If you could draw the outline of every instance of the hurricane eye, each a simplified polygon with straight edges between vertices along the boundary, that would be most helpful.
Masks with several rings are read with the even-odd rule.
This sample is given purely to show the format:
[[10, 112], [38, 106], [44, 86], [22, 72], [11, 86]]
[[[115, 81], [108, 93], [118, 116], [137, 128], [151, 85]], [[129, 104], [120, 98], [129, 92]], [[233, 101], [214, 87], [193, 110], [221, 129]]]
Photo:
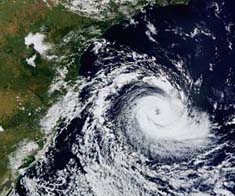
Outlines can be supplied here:
[[155, 114], [158, 115], [160, 114], [160, 110], [159, 109], [155, 109]]

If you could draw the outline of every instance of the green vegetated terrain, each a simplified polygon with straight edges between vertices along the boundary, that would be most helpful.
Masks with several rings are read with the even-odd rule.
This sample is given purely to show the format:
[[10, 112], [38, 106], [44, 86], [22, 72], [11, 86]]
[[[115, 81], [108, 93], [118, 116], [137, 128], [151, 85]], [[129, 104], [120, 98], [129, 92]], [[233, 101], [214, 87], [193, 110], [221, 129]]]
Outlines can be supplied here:
[[[90, 25], [98, 25], [102, 26], [104, 22], [97, 22], [91, 19], [81, 17], [73, 13], [66, 11], [62, 6], [54, 5], [52, 1], [50, 9], [43, 1], [37, 0], [1, 0], [0, 3], [0, 125], [5, 129], [0, 134], [0, 193], [4, 184], [8, 184], [11, 179], [8, 156], [11, 152], [15, 151], [19, 142], [26, 139], [42, 143], [43, 135], [40, 131], [39, 122], [40, 117], [45, 113], [47, 109], [53, 102], [53, 97], [50, 97], [47, 92], [55, 73], [55, 67], [60, 66], [58, 63], [46, 60], [38, 55], [36, 62], [37, 67], [35, 68], [27, 64], [25, 59], [30, 57], [36, 52], [31, 48], [27, 48], [24, 43], [24, 39], [30, 32], [34, 33], [39, 32], [44, 29], [43, 33], [47, 35], [47, 42], [55, 45], [55, 49], [54, 53], [59, 56], [73, 53], [79, 45], [78, 41], [56, 49], [56, 47], [64, 36], [72, 30], [78, 30], [86, 28]], [[69, 75], [77, 75], [76, 61], [69, 71], [74, 72]], [[30, 157], [26, 162], [29, 163], [35, 159]], [[72, 44], [76, 44], [76, 46], [71, 47]], [[25, 163], [22, 167], [27, 165]]]
[[[9, 166], [9, 154], [16, 151], [18, 144], [24, 140], [33, 141], [37, 142], [40, 148], [43, 148], [44, 136], [40, 130], [39, 121], [51, 105], [55, 100], [56, 96], [47, 94], [49, 87], [55, 75], [56, 68], [62, 66], [71, 61], [70, 65], [68, 68], [69, 73], [66, 79], [71, 81], [79, 75], [79, 58], [86, 41], [99, 35], [112, 24], [117, 22], [124, 17], [120, 14], [111, 20], [102, 21], [80, 16], [67, 10], [62, 6], [52, 1], [48, 0], [47, 4], [41, 0], [0, 0], [0, 124], [4, 129], [0, 134], [0, 194], [5, 189], [10, 187], [15, 178], [11, 173]], [[47, 42], [54, 46], [51, 53], [54, 55], [68, 57], [63, 62], [49, 61], [37, 54], [36, 64], [36, 68], [28, 65], [25, 59], [30, 57], [37, 52], [31, 47], [27, 48], [24, 43], [24, 39], [30, 32], [34, 33], [41, 32], [47, 36]], [[18, 169], [26, 167], [31, 163], [35, 161], [35, 157], [31, 154]], [[62, 38], [69, 37], [70, 33], [73, 39], [65, 43]], [[160, 0], [159, 3], [166, 3], [167, 1]]]

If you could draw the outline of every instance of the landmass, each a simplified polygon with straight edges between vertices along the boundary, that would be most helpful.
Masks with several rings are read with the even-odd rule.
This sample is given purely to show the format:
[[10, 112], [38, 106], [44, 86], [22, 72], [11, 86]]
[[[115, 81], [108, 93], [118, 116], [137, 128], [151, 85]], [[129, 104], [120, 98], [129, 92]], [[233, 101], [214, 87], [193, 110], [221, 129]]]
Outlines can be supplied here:
[[119, 1], [112, 0], [107, 4], [102, 4], [102, 2], [90, 1], [85, 5], [83, 1], [67, 1], [63, 0], [59, 1], [51, 0], [2, 0], [0, 3], [0, 195], [7, 195], [13, 186], [21, 172], [32, 164], [40, 157], [40, 153], [53, 135], [53, 131], [44, 130], [41, 122], [51, 105], [63, 94], [67, 91], [69, 84], [74, 82], [79, 75], [79, 62], [82, 52], [89, 44], [93, 40], [98, 37], [108, 28], [119, 21], [127, 18], [148, 3], [157, 3], [162, 5], [166, 5], [170, 3], [184, 3], [187, 1], [169, 1], [165, 0], [149, 1], [125, 1], [120, 5]]

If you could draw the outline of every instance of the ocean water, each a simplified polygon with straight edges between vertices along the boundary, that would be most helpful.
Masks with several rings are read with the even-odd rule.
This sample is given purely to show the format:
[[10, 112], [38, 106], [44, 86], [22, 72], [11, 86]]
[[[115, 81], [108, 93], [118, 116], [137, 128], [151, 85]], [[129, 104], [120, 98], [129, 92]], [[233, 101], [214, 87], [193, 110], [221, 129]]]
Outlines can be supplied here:
[[16, 188], [15, 195], [65, 195], [124, 196], [187, 195], [235, 195], [235, 189], [235, 52], [234, 48], [235, 40], [235, 0], [193, 0], [187, 5], [177, 5], [162, 7], [148, 6], [130, 20], [122, 22], [110, 28], [101, 39], [96, 41], [85, 51], [81, 60], [82, 64], [78, 81], [78, 90], [74, 92], [77, 101], [75, 118], [66, 123], [62, 123], [58, 126], [56, 135], [46, 152], [44, 158], [26, 171], [20, 178]]

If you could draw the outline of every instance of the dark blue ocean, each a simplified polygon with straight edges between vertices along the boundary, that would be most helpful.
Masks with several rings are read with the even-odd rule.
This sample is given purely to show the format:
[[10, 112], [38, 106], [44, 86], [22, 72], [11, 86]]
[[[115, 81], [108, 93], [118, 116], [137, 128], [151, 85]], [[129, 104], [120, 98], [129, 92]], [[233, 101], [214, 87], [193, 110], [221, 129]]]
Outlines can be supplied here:
[[162, 7], [151, 5], [146, 7], [129, 20], [123, 21], [107, 30], [102, 37], [89, 46], [81, 58], [80, 76], [78, 80], [78, 90], [73, 92], [76, 96], [77, 104], [75, 117], [71, 120], [66, 120], [58, 125], [55, 137], [45, 152], [45, 156], [23, 174], [18, 181], [15, 194], [21, 196], [56, 195], [83, 196], [145, 196], [168, 195], [235, 195], [235, 0], [191, 0], [188, 5], [175, 5]]

